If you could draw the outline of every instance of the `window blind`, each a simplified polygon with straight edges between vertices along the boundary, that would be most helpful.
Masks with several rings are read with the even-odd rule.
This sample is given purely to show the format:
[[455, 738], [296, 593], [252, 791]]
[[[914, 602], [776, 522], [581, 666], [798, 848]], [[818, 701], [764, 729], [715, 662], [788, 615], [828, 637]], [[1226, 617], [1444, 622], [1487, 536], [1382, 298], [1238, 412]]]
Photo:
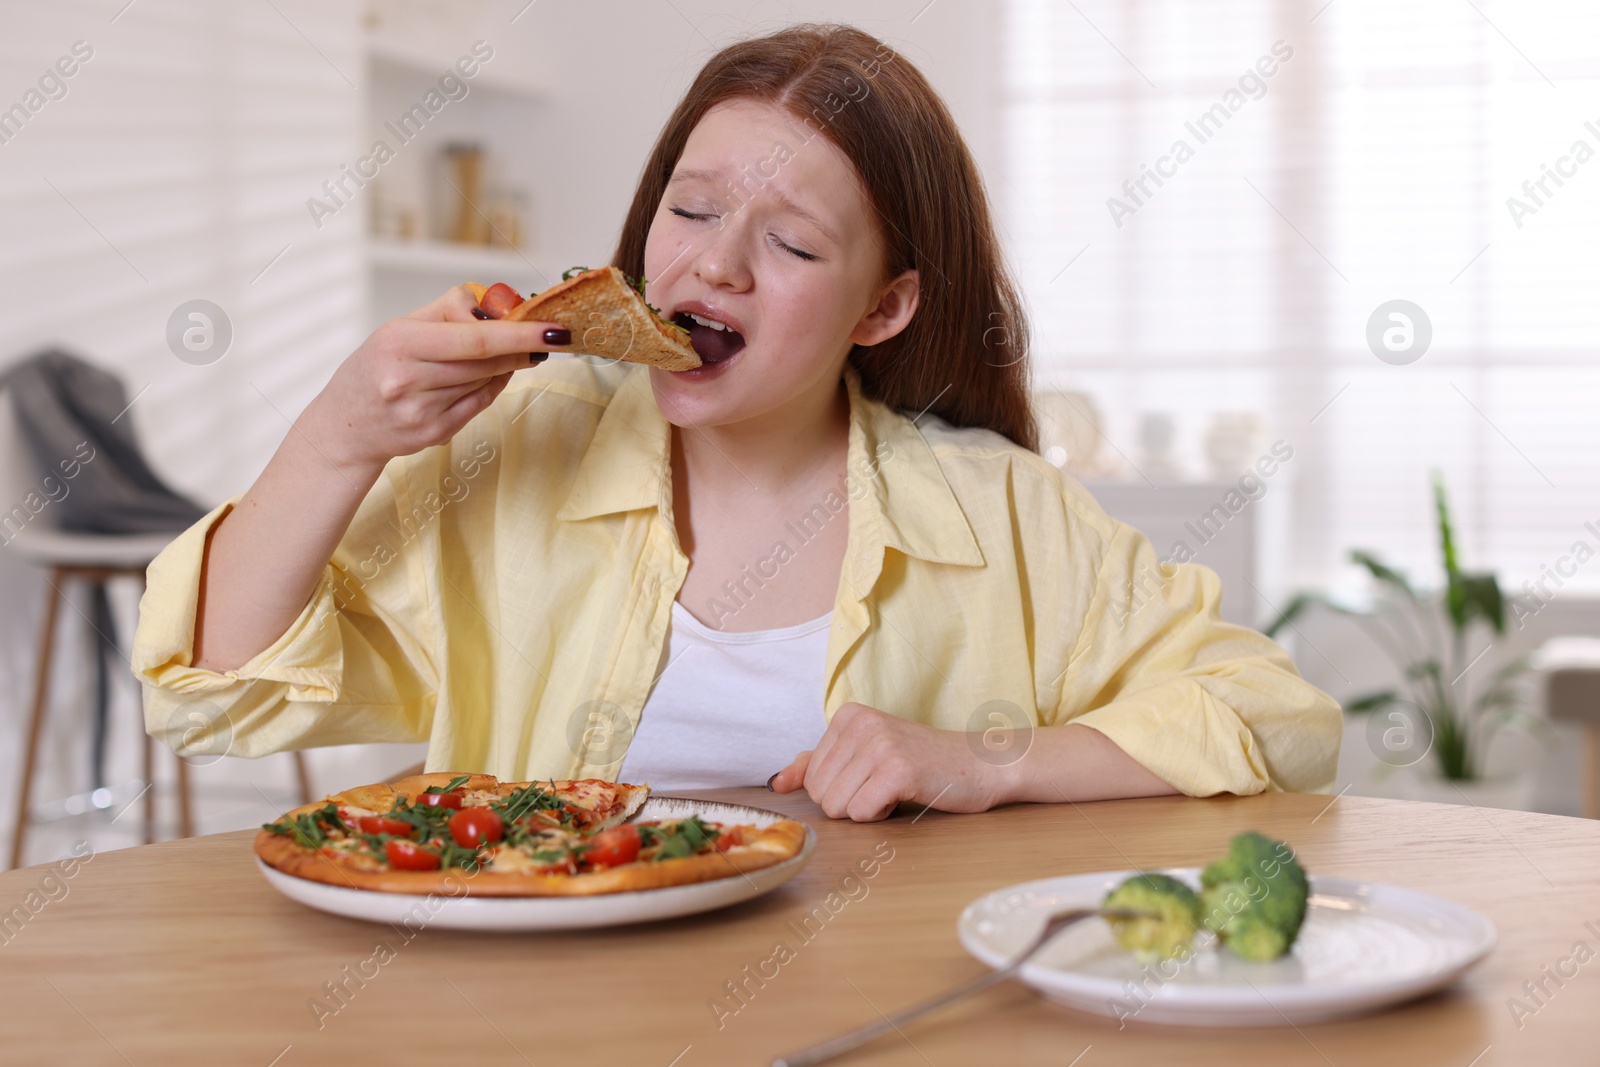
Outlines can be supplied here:
[[[1600, 302], [1593, 298], [1600, 282], [1600, 11], [1577, 1], [1414, 0], [1401, 6], [1374, 0], [1006, 0], [1003, 73], [1004, 161], [1000, 208], [1032, 316], [1040, 386], [1088, 391], [1103, 411], [1108, 441], [1137, 466], [1139, 418], [1149, 411], [1174, 415], [1182, 459], [1199, 475], [1205, 430], [1218, 412], [1254, 411], [1266, 419], [1265, 443], [1282, 438], [1294, 447], [1288, 544], [1267, 589], [1356, 584], [1347, 550], [1366, 547], [1430, 583], [1439, 571], [1428, 476], [1445, 475], [1465, 564], [1498, 570], [1513, 594], [1540, 578], [1563, 595], [1600, 591]], [[1431, 340], [1419, 359], [1385, 363], [1368, 344], [1369, 318], [1391, 300], [1413, 301], [1431, 324]], [[1591, 563], [1573, 559], [1579, 540], [1595, 551]]]

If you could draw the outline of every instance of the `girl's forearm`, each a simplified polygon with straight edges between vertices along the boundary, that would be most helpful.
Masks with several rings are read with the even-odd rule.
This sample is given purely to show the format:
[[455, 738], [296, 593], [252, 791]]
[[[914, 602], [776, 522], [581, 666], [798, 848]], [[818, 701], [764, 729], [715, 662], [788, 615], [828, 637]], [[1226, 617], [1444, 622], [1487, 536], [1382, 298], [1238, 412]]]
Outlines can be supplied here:
[[281, 637], [305, 606], [360, 505], [389, 459], [443, 444], [494, 401], [517, 370], [529, 367], [529, 353], [568, 346], [558, 338], [568, 332], [555, 322], [482, 322], [476, 296], [465, 286], [456, 286], [428, 305], [378, 327], [340, 367], [298, 419], [260, 477], [232, 511], [210, 531], [203, 560], [191, 663], [220, 672], [241, 666]]
[[1016, 762], [997, 768], [999, 803], [1018, 802], [1058, 803], [1064, 801], [1088, 801], [1179, 794], [1178, 790], [1145, 768], [1107, 737], [1091, 727], [1069, 724], [1034, 728], [1026, 754]]
[[209, 534], [203, 561], [193, 644], [193, 665], [222, 672], [239, 667], [277, 640], [304, 608], [360, 504], [381, 473], [382, 465], [350, 460], [335, 453], [329, 444], [338, 436], [319, 432], [324, 415], [315, 401], [296, 422], [261, 475], [233, 509]]

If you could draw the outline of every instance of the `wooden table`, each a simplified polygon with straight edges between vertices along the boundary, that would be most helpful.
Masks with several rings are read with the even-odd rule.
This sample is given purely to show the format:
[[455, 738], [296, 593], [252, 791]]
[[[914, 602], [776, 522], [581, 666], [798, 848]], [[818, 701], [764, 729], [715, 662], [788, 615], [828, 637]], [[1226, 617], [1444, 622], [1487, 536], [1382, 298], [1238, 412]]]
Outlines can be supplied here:
[[[0, 907], [38, 911], [0, 930], [0, 1062], [94, 1065], [240, 1064], [261, 1067], [319, 1064], [635, 1064], [650, 1067], [756, 1064], [982, 973], [956, 941], [955, 918], [970, 900], [1008, 883], [1074, 872], [1199, 864], [1222, 850], [1232, 833], [1253, 827], [1293, 843], [1311, 871], [1388, 882], [1446, 896], [1486, 913], [1499, 927], [1499, 947], [1450, 992], [1351, 1022], [1278, 1029], [1204, 1030], [1117, 1023], [1054, 1005], [1008, 982], [854, 1053], [842, 1064], [1270, 1065], [1438, 1064], [1456, 1067], [1597, 1062], [1600, 959], [1571, 960], [1577, 942], [1600, 951], [1600, 824], [1558, 817], [1349, 797], [1282, 795], [1012, 807], [981, 815], [905, 814], [878, 825], [831, 822], [805, 798], [735, 789], [715, 796], [784, 810], [815, 825], [820, 845], [808, 869], [776, 893], [717, 913], [637, 927], [561, 934], [487, 935], [425, 929], [404, 942], [392, 928], [328, 916], [283, 899], [259, 875], [244, 831], [95, 855], [65, 880], [44, 866], [0, 874]], [[769, 979], [749, 978], [782, 941], [792, 952]], [[796, 934], [802, 919], [833, 895], [835, 911]], [[1542, 981], [1551, 995], [1533, 1001], [1522, 986]], [[329, 997], [326, 983], [344, 982], [343, 1005]], [[876, 856], [883, 860], [868, 880], [857, 865]], [[1515, 1019], [1509, 997], [1537, 1010]], [[727, 985], [743, 983], [742, 1005]]]

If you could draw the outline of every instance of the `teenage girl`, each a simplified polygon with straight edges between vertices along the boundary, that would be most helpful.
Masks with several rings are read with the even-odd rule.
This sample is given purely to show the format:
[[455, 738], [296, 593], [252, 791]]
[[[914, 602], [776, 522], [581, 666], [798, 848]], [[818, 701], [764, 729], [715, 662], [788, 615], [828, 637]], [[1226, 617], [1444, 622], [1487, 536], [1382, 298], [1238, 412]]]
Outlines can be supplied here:
[[575, 347], [557, 323], [482, 321], [465, 286], [379, 329], [342, 364], [299, 418], [256, 483], [178, 538], [151, 567], [135, 652], [150, 731], [181, 752], [244, 755], [351, 742], [428, 741], [427, 769], [489, 772], [506, 779], [609, 777], [671, 790], [764, 783], [781, 793], [804, 789], [830, 817], [881, 819], [902, 802], [970, 813], [1008, 802], [1330, 788], [1341, 734], [1340, 709], [1260, 633], [1220, 621], [1217, 575], [1199, 564], [1161, 564], [1144, 536], [1107, 516], [1078, 483], [1036, 454], [1025, 319], [1004, 265], [977, 170], [943, 103], [912, 64], [869, 35], [845, 26], [800, 26], [728, 47], [708, 62], [668, 120], [645, 166], [612, 263], [646, 283], [649, 302], [691, 329], [706, 366], [687, 372], [542, 355]]

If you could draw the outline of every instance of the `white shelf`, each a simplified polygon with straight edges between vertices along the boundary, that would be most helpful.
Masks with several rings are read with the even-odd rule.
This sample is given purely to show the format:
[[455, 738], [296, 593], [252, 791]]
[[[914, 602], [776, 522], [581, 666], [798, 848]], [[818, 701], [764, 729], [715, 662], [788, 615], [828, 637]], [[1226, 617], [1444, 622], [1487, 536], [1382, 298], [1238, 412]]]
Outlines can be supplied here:
[[368, 263], [377, 269], [414, 274], [433, 275], [450, 279], [454, 282], [473, 281], [488, 283], [524, 275], [533, 270], [531, 257], [525, 251], [420, 239], [405, 241], [369, 236], [367, 247]]
[[[460, 77], [454, 66], [464, 53], [449, 53], [422, 48], [408, 42], [370, 34], [365, 41], [365, 49], [369, 62], [432, 83], [448, 72]], [[497, 68], [492, 57], [487, 63], [480, 63], [477, 74], [465, 80], [470, 87], [519, 96], [535, 102], [549, 99], [551, 95], [549, 86], [524, 72]]]

